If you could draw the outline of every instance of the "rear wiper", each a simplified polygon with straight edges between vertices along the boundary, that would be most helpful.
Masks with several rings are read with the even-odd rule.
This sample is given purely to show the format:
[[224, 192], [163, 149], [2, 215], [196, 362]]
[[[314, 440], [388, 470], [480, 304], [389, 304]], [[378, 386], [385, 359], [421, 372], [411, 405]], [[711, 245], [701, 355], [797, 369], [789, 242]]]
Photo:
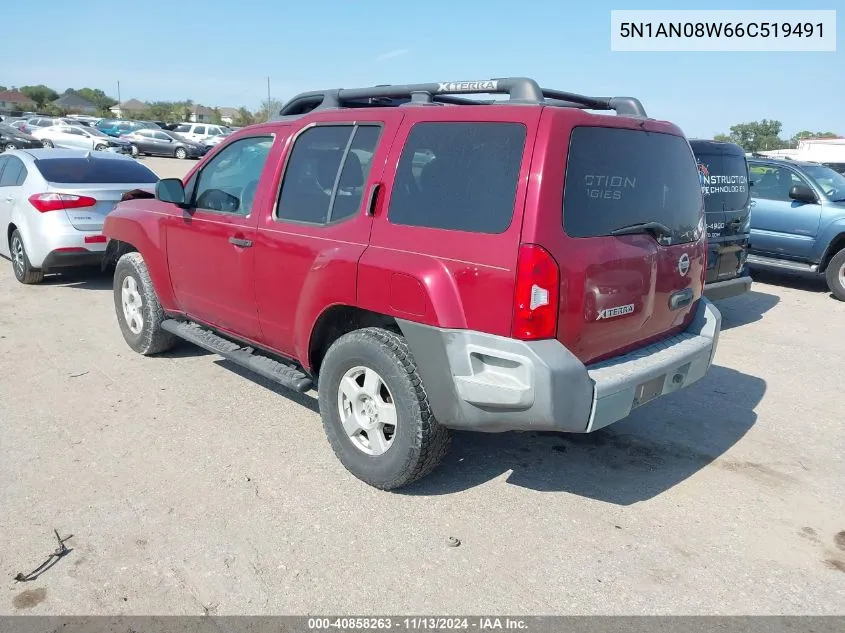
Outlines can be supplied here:
[[670, 237], [672, 234], [672, 230], [664, 224], [656, 221], [651, 221], [627, 225], [613, 230], [609, 233], [614, 236], [647, 233], [653, 234], [656, 238], [665, 237]]

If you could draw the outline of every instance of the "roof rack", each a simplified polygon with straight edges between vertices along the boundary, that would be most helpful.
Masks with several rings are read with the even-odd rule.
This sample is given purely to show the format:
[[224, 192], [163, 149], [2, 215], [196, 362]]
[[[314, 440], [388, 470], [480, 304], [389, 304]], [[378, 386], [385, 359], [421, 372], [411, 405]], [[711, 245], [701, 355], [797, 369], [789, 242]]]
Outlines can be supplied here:
[[[541, 88], [535, 80], [523, 77], [512, 77], [485, 80], [393, 85], [379, 85], [365, 88], [339, 89], [305, 92], [295, 96], [282, 106], [278, 115], [284, 117], [302, 115], [315, 110], [334, 109], [346, 107], [359, 107], [467, 105], [514, 104], [543, 105], [594, 110], [612, 110], [621, 116], [648, 117], [640, 101], [632, 97], [593, 97], [557, 90]], [[479, 100], [456, 96], [470, 94], [508, 94], [508, 100], [489, 99]]]

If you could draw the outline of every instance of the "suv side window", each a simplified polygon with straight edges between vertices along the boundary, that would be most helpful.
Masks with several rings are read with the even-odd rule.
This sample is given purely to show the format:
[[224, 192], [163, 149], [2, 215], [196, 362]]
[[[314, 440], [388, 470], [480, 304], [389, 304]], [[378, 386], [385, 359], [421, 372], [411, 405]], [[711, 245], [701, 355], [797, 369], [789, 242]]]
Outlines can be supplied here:
[[4, 169], [0, 164], [0, 169], [2, 169], [2, 175], [0, 175], [0, 187], [17, 186], [21, 185], [26, 178], [27, 172], [23, 162], [13, 156], [8, 156]]
[[393, 224], [492, 234], [503, 233], [511, 223], [527, 130], [522, 123], [486, 122], [426, 122], [415, 124], [409, 134], [401, 155], [388, 211], [388, 220]]
[[291, 151], [282, 182], [277, 207], [276, 219], [315, 224], [327, 224], [348, 218], [360, 210], [364, 187], [369, 175], [371, 164], [370, 160], [376, 148], [382, 129], [380, 125], [362, 124], [358, 125], [322, 125], [308, 128], [298, 136]]
[[180, 125], [175, 128], [174, 132], [181, 133], [189, 133], [191, 129], [191, 125]]
[[205, 126], [197, 126], [193, 131], [193, 133], [198, 134], [205, 134]]
[[781, 166], [759, 165], [751, 165], [750, 172], [753, 184], [750, 195], [755, 198], [787, 202], [793, 201], [789, 196], [789, 192], [792, 186], [798, 185], [811, 186], [790, 169]]
[[193, 196], [193, 206], [200, 209], [243, 216], [249, 215], [260, 177], [273, 142], [273, 136], [243, 138], [230, 144], [212, 158], [199, 174]]

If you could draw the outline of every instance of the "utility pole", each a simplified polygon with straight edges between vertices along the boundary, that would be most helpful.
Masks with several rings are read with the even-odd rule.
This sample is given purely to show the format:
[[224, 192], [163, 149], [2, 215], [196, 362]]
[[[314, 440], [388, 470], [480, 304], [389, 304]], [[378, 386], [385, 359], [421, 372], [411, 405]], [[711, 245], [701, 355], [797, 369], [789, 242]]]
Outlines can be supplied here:
[[123, 116], [122, 107], [120, 84], [119, 79], [117, 82], [118, 105], [119, 112], [121, 117]]
[[271, 117], [271, 99], [270, 82], [270, 78], [268, 75], [267, 80], [267, 95], [268, 99], [267, 103], [268, 111], [267, 116], [267, 120], [270, 121]]

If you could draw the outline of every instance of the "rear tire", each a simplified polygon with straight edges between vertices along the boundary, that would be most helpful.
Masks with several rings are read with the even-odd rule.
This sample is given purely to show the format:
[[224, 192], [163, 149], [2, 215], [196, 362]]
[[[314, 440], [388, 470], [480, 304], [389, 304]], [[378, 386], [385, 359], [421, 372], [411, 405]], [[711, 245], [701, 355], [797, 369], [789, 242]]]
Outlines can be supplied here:
[[835, 254], [828, 264], [825, 275], [827, 284], [831, 292], [835, 298], [841, 301], [845, 301], [845, 248]]
[[107, 147], [107, 145], [106, 145], [99, 144], [98, 146], [97, 144], [94, 148], [95, 151], [104, 151]]
[[15, 229], [10, 237], [9, 244], [15, 278], [21, 283], [29, 285], [40, 283], [44, 277], [43, 271], [34, 269], [31, 264], [25, 249], [21, 234], [19, 230]]
[[158, 300], [145, 263], [140, 253], [133, 252], [122, 255], [115, 268], [113, 288], [115, 308], [121, 331], [128, 345], [135, 351], [144, 355], [150, 355], [166, 351], [174, 347], [178, 341], [177, 337], [161, 328], [161, 323], [167, 318]]
[[182, 160], [186, 159], [188, 155], [186, 149], [181, 147], [180, 147], [175, 150], [174, 154], [175, 158]]
[[[321, 416], [328, 440], [339, 460], [357, 478], [378, 489], [391, 490], [407, 485], [426, 476], [439, 465], [449, 448], [450, 431], [439, 424], [430, 409], [426, 392], [405, 339], [390, 331], [378, 328], [365, 328], [344, 335], [331, 345], [321, 365], [318, 390]], [[369, 431], [357, 423], [358, 418], [377, 426]], [[393, 420], [392, 426], [383, 421]], [[371, 433], [379, 433], [377, 440]]]
[[130, 149], [131, 155], [134, 159], [138, 157], [140, 153], [138, 149], [135, 145], [131, 145]]
[[4, 148], [4, 151], [9, 151], [17, 149], [15, 144], [10, 142], [11, 143], [7, 143]]
[[43, 139], [42, 142], [42, 146], [45, 148], [53, 148], [54, 146], [53, 142], [48, 139]]

